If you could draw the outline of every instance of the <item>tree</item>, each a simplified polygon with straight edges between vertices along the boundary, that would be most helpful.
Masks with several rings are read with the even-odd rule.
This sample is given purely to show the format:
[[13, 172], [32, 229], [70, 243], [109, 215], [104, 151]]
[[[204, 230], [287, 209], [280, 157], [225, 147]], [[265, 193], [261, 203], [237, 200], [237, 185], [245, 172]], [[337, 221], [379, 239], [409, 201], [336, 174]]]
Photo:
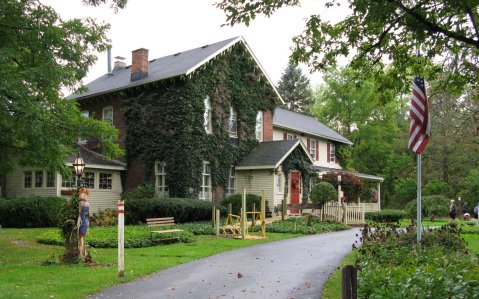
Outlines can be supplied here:
[[332, 201], [336, 200], [338, 196], [338, 194], [334, 186], [331, 184], [327, 182], [319, 182], [321, 183], [315, 185], [312, 187], [310, 197], [312, 202], [316, 204], [320, 204], [321, 206], [322, 212], [324, 217], [324, 210], [323, 208], [326, 203]]
[[310, 106], [313, 102], [313, 97], [309, 79], [305, 76], [300, 68], [296, 65], [292, 64], [288, 64], [278, 84], [278, 90], [282, 97], [285, 102], [285, 108], [291, 111], [296, 112], [301, 112], [309, 114], [309, 110]]
[[[350, 0], [346, 1], [330, 0], [325, 2], [326, 8], [348, 5], [351, 13], [348, 17], [334, 24], [323, 20], [320, 14], [310, 16], [306, 23], [306, 27], [303, 33], [293, 38], [294, 49], [290, 58], [296, 62], [308, 62], [312, 70], [322, 70], [334, 65], [340, 57], [352, 57], [352, 65], [363, 70], [369, 70], [371, 65], [377, 64], [382, 65], [386, 59], [394, 66], [395, 74], [401, 76], [408, 74], [407, 70], [412, 69], [414, 74], [423, 74], [427, 71], [430, 77], [440, 74], [440, 68], [446, 75], [442, 81], [447, 85], [463, 86], [469, 83], [477, 83], [479, 70], [479, 42], [478, 11], [479, 1], [415, 0], [402, 1], [398, 0]], [[269, 16], [283, 6], [296, 6], [300, 4], [300, 0], [243, 1], [223, 0], [215, 4], [226, 13], [226, 24], [233, 25], [239, 23], [249, 24], [259, 13]], [[417, 50], [420, 50], [421, 58], [417, 58]], [[435, 66], [434, 62], [444, 62]]]
[[[75, 19], [63, 21], [52, 8], [42, 4], [37, 0], [12, 1], [0, 0], [0, 153], [0, 173], [7, 173], [12, 171], [18, 166], [36, 167], [51, 170], [59, 170], [64, 174], [70, 174], [64, 162], [68, 155], [73, 153], [75, 141], [80, 137], [86, 138], [94, 136], [101, 139], [104, 153], [113, 158], [123, 153], [115, 142], [117, 138], [117, 130], [103, 122], [82, 117], [75, 102], [63, 99], [60, 89], [65, 88], [71, 91], [81, 86], [81, 80], [96, 60], [93, 52], [106, 50], [109, 45], [105, 34], [110, 25], [96, 23], [91, 19]], [[124, 7], [126, 0], [116, 0], [111, 3], [115, 9]], [[92, 0], [83, 2], [95, 5], [103, 4], [107, 0]]]

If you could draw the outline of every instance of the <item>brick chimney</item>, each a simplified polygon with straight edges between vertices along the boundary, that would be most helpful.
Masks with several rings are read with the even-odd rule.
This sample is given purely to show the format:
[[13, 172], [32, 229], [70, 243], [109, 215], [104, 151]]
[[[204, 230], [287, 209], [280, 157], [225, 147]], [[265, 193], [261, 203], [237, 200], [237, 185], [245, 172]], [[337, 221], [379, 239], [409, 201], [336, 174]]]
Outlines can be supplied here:
[[148, 50], [143, 48], [142, 48], [132, 51], [132, 55], [131, 76], [131, 81], [135, 81], [144, 78], [148, 76]]

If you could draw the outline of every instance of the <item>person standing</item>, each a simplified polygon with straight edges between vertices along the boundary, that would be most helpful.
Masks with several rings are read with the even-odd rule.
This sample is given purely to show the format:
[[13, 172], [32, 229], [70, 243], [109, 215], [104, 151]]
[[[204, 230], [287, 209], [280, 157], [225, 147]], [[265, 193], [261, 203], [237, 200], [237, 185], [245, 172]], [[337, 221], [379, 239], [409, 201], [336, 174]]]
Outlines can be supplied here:
[[470, 214], [468, 212], [469, 208], [467, 202], [464, 202], [464, 204], [462, 208], [462, 212], [464, 216], [463, 215], [464, 220], [466, 220], [466, 216], [464, 215], [468, 214], [470, 217]]
[[81, 200], [79, 204], [79, 213], [77, 222], [78, 234], [78, 247], [81, 259], [87, 257], [87, 253], [84, 239], [87, 233], [89, 225], [89, 209], [90, 205], [87, 200], [89, 193], [88, 189], [83, 187], [79, 191], [78, 195]]
[[478, 220], [479, 212], [479, 201], [476, 207], [475, 207], [473, 211], [474, 215], [474, 217], [477, 221]]
[[455, 204], [455, 200], [453, 199], [451, 199], [450, 202], [450, 209], [449, 207], [450, 212], [450, 216], [452, 220], [455, 220], [457, 212], [457, 209]]

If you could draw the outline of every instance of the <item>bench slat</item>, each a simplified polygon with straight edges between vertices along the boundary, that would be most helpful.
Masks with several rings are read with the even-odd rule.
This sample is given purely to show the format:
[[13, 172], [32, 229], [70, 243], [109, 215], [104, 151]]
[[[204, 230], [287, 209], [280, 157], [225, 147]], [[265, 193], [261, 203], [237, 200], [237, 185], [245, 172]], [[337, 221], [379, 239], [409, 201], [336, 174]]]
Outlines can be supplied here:
[[178, 229], [172, 229], [168, 230], [154, 231], [151, 231], [151, 233], [156, 233], [160, 234], [167, 233], [182, 232], [184, 230]]
[[174, 217], [164, 217], [162, 218], [149, 218], [145, 219], [148, 221], [146, 222], [150, 221], [165, 220], [169, 220], [173, 221], [174, 219]]

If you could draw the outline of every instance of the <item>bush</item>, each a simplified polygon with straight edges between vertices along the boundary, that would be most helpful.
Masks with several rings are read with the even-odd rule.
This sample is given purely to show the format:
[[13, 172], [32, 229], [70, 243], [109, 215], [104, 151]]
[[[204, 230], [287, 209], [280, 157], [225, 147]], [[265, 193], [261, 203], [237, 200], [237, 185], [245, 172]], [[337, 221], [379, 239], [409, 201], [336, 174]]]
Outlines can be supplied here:
[[321, 182], [321, 183], [314, 185], [311, 191], [311, 201], [314, 203], [323, 205], [330, 201], [334, 201], [338, 198], [338, 194], [334, 186], [331, 184], [327, 182]]
[[[172, 198], [130, 198], [125, 201], [125, 224], [133, 224], [144, 223], [147, 218], [170, 217], [174, 217], [176, 223], [181, 223], [198, 221], [211, 219], [213, 203], [194, 199]], [[218, 206], [223, 214], [227, 211], [224, 207]]]
[[405, 211], [399, 210], [381, 210], [383, 211], [371, 212], [367, 212], [365, 215], [366, 220], [370, 220], [371, 221], [384, 223], [385, 222], [397, 222], [406, 217], [407, 213]]
[[[426, 217], [433, 221], [438, 217], [444, 217], [448, 215], [449, 211], [449, 199], [442, 195], [431, 195], [422, 197], [422, 201], [421, 203], [422, 209], [422, 213], [423, 217]], [[417, 215], [417, 200], [412, 200], [407, 206], [407, 210], [410, 218], [415, 219]]]
[[449, 184], [445, 182], [433, 180], [433, 181], [428, 182], [424, 187], [422, 191], [422, 194], [426, 196], [429, 195], [441, 195], [446, 196], [450, 195], [451, 191], [451, 188]]
[[270, 224], [266, 225], [266, 232], [282, 233], [303, 234], [315, 234], [324, 232], [345, 230], [349, 229], [349, 227], [341, 223], [329, 221], [320, 221], [314, 218], [309, 226], [307, 220], [300, 218], [293, 217], [283, 221], [276, 221]]
[[101, 210], [96, 213], [93, 213], [90, 218], [90, 225], [95, 226], [110, 226], [117, 225], [118, 223], [118, 214], [117, 210], [109, 209], [104, 209], [106, 210]]
[[56, 227], [58, 217], [61, 210], [66, 201], [65, 198], [57, 197], [47, 197], [31, 196], [33, 197], [19, 198], [14, 198], [0, 199], [0, 223], [3, 227], [22, 228], [51, 227]]
[[131, 190], [127, 192], [122, 196], [125, 201], [132, 199], [145, 198], [152, 198], [156, 197], [155, 190], [155, 186], [152, 184], [145, 183], [145, 184], [140, 185]]
[[[234, 194], [229, 196], [228, 196], [220, 203], [225, 207], [227, 207], [230, 202], [232, 205], [232, 214], [239, 215], [241, 214], [242, 196], [242, 194]], [[252, 211], [253, 209], [253, 203], [255, 204], [256, 210], [258, 213], [261, 209], [261, 197], [253, 194], [247, 194], [246, 197], [246, 208], [248, 212]], [[266, 209], [265, 214], [271, 213], [268, 203], [268, 201], [266, 201]]]

